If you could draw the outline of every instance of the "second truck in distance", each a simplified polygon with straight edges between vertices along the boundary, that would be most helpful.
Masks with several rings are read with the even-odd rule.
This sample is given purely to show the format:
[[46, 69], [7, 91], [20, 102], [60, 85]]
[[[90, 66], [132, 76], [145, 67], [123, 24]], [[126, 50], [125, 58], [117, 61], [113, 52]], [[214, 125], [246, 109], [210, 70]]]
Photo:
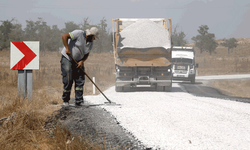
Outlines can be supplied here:
[[192, 84], [195, 83], [196, 71], [197, 66], [198, 68], [198, 64], [195, 64], [195, 52], [193, 47], [180, 47], [174, 46], [172, 49], [172, 63], [173, 79], [176, 80], [190, 81]]

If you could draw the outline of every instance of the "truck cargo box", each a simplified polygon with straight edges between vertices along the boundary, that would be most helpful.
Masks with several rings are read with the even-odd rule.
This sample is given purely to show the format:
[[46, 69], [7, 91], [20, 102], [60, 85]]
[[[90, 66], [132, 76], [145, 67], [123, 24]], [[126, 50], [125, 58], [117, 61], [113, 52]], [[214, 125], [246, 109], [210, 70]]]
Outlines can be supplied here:
[[113, 27], [113, 44], [114, 56], [116, 68], [116, 91], [123, 91], [125, 88], [128, 89], [133, 86], [134, 88], [138, 85], [150, 85], [154, 87], [159, 90], [160, 89], [166, 91], [171, 91], [172, 85], [171, 58], [172, 47], [171, 44], [171, 18], [169, 21], [169, 28], [167, 28], [167, 20], [162, 18], [140, 19], [131, 19], [124, 18], [120, 19], [113, 19], [112, 23]]

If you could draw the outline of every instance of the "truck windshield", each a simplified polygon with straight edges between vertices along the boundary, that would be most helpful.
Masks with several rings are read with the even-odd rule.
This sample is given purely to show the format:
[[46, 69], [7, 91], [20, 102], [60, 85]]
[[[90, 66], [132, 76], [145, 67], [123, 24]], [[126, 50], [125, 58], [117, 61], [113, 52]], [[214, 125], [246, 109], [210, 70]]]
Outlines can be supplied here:
[[182, 58], [172, 58], [172, 62], [175, 63], [187, 63], [185, 64], [189, 63], [187, 64], [192, 64], [193, 60], [192, 59]]

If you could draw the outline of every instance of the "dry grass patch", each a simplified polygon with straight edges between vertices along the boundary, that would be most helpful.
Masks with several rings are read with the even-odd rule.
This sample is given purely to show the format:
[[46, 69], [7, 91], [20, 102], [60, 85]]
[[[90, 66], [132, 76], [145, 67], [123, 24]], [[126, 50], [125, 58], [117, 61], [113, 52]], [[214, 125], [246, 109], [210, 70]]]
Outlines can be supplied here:
[[[17, 82], [18, 72], [15, 70], [10, 70], [10, 51], [1, 51], [0, 54], [0, 100], [0, 118], [8, 117], [7, 119], [0, 121], [0, 145], [1, 149], [67, 149], [71, 150], [78, 149], [106, 149], [104, 145], [100, 145], [91, 143], [85, 138], [71, 135], [60, 123], [56, 122], [56, 126], [50, 129], [51, 133], [44, 129], [45, 122], [48, 120], [48, 116], [53, 116], [55, 111], [61, 108], [60, 105], [62, 102], [61, 98], [63, 85], [62, 81], [60, 65], [61, 54], [57, 52], [47, 52], [40, 55], [40, 70], [33, 70], [33, 97], [32, 101], [23, 98], [18, 96], [18, 91]], [[108, 53], [104, 54], [91, 54], [85, 65], [86, 71], [91, 77], [96, 76], [96, 82], [100, 89], [105, 90], [114, 83], [114, 70], [113, 55]], [[86, 79], [84, 89], [85, 90], [84, 95], [92, 94], [92, 85], [88, 79]], [[74, 97], [74, 91], [72, 91], [71, 97]]]
[[238, 97], [246, 98], [250, 98], [250, 92], [249, 94], [250, 88], [250, 80], [223, 80], [219, 81], [214, 81], [208, 85], [223, 91], [224, 91], [231, 96]]
[[[18, 97], [17, 93], [17, 88], [11, 87], [14, 89], [11, 95], [9, 91], [5, 96], [5, 99], [0, 101], [0, 114], [1, 118], [9, 117], [2, 122], [0, 128], [0, 147], [4, 149], [51, 149], [51, 145], [48, 142], [47, 134], [44, 129], [44, 124], [47, 120], [47, 116], [51, 115], [53, 112], [59, 109], [58, 105], [52, 105], [52, 103], [59, 103], [60, 99], [58, 98], [51, 101], [50, 96], [44, 92], [38, 93], [33, 97], [32, 101]], [[4, 90], [7, 91], [9, 89]]]
[[[197, 68], [198, 72], [198, 75], [202, 76], [205, 75], [210, 75], [231, 74], [243, 74], [250, 73], [250, 42], [248, 42], [249, 39], [239, 39], [238, 41], [239, 45], [237, 47], [230, 51], [230, 54], [228, 54], [228, 50], [226, 47], [220, 46], [217, 47], [216, 52], [211, 55], [207, 52], [204, 52], [201, 54], [198, 48], [195, 48], [196, 54], [195, 58], [197, 63], [199, 64], [199, 68]], [[193, 47], [193, 44], [188, 45]]]

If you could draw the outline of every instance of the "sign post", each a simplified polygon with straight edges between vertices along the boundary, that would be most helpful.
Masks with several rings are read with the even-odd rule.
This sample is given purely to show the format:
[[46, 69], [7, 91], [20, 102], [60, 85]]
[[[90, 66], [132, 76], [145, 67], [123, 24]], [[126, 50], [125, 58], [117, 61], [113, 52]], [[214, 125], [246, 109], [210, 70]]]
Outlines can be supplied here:
[[24, 99], [26, 96], [27, 90], [26, 86], [27, 88], [27, 84], [26, 80], [27, 82], [26, 70], [18, 70], [18, 94], [19, 96], [23, 96]]
[[27, 98], [32, 101], [33, 78], [32, 69], [34, 69], [38, 70], [39, 68], [39, 41], [12, 41], [10, 44], [11, 49], [10, 54], [11, 52], [10, 69], [13, 70], [18, 70], [18, 94], [19, 96], [23, 96], [23, 98]]

